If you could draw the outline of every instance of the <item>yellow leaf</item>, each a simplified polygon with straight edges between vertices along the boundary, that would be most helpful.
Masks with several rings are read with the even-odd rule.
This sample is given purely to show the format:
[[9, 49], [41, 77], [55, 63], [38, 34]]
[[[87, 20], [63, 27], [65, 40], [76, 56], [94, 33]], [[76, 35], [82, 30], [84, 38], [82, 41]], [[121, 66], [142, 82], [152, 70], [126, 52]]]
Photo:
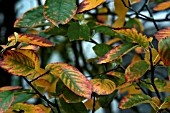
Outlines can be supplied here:
[[157, 111], [158, 110], [160, 105], [161, 105], [161, 101], [160, 100], [158, 97], [152, 97], [152, 101], [150, 103], [153, 108]]
[[131, 5], [137, 3], [141, 1], [142, 0], [130, 0]]
[[[159, 61], [160, 59], [160, 57], [156, 49], [153, 48], [151, 49], [152, 53], [152, 61], [155, 66]], [[150, 54], [149, 50], [148, 50], [145, 55], [145, 60], [149, 65], [150, 63]]]
[[139, 55], [135, 54], [131, 62], [136, 62], [142, 59], [141, 58]]
[[[102, 22], [106, 22], [108, 18], [108, 15], [98, 15], [97, 18], [98, 20]], [[98, 14], [102, 13], [107, 13], [108, 11], [106, 7], [101, 7], [103, 8], [98, 9]]]
[[129, 86], [128, 86], [119, 90], [119, 93], [122, 94], [126, 92], [128, 92], [128, 94], [141, 94], [143, 92], [139, 89], [141, 88], [136, 87], [138, 86], [131, 85]]
[[[94, 100], [92, 99], [87, 100], [84, 104], [85, 105], [87, 109], [92, 110], [93, 108], [93, 104]], [[100, 105], [98, 101], [94, 102], [96, 103], [95, 106], [95, 110], [98, 110], [100, 107]]]
[[23, 87], [19, 86], [5, 86], [0, 88], [0, 92], [4, 91], [11, 90], [21, 89]]
[[157, 5], [152, 9], [156, 11], [164, 10], [170, 8], [170, 1], [165, 1], [167, 2], [163, 2]]
[[36, 105], [43, 109], [44, 112], [46, 113], [50, 113], [51, 109], [50, 108], [43, 106], [45, 105], [40, 104]]
[[78, 8], [77, 13], [84, 12], [82, 11], [90, 10], [97, 7], [98, 6], [104, 2], [106, 1], [104, 0], [83, 0], [83, 2], [81, 2], [80, 6]]
[[[128, 10], [128, 8], [126, 8], [122, 2], [122, 0], [114, 0], [115, 12], [118, 16], [118, 18], [113, 25], [113, 27], [123, 27], [125, 21], [125, 17]], [[127, 6], [128, 4], [128, 0], [124, 0], [124, 1], [126, 4]]]

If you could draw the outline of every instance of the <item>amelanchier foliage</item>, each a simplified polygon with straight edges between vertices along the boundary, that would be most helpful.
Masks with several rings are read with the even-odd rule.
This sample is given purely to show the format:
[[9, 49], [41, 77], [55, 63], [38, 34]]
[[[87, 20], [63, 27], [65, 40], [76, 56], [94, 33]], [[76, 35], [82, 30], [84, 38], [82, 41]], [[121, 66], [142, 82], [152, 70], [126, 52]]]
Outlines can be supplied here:
[[[170, 69], [170, 27], [159, 30], [155, 20], [152, 17], [151, 10], [159, 11], [168, 9], [170, 6], [170, 2], [162, 2], [152, 9], [149, 8], [150, 2], [147, 0], [144, 4], [142, 9], [146, 8], [150, 15], [150, 16], [143, 15], [133, 9], [132, 5], [141, 1], [139, 0], [114, 0], [115, 9], [112, 11], [106, 6], [113, 1], [97, 0], [83, 0], [80, 4], [75, 0], [46, 0], [44, 5], [33, 8], [26, 12], [15, 21], [14, 27], [27, 29], [27, 33], [15, 33], [8, 37], [8, 43], [5, 45], [1, 45], [2, 48], [1, 53], [0, 66], [7, 71], [15, 76], [21, 77], [29, 84], [29, 89], [24, 89], [20, 86], [6, 86], [0, 88], [0, 113], [12, 113], [22, 111], [25, 113], [88, 113], [88, 110], [92, 110], [93, 113], [101, 107], [103, 108], [107, 108], [113, 100], [118, 98], [117, 95], [124, 95], [121, 99], [118, 109], [127, 109], [143, 103], [147, 103], [153, 108], [154, 112], [161, 112], [165, 110], [169, 113], [170, 99], [169, 93], [170, 83], [168, 80], [169, 70], [167, 76], [162, 79], [155, 77], [155, 69], [160, 66]], [[68, 52], [63, 49], [66, 45], [60, 43], [55, 40], [57, 36], [63, 37], [66, 42], [73, 45], [80, 42], [90, 42], [94, 44], [93, 50], [96, 55], [96, 58], [84, 59], [86, 69], [74, 66], [68, 62], [56, 62], [50, 63], [43, 67], [40, 62], [41, 58], [40, 52], [41, 48], [59, 48], [63, 51], [61, 53]], [[158, 31], [153, 37], [149, 37], [143, 34], [144, 28], [138, 17], [139, 18], [154, 22], [155, 27]], [[35, 105], [26, 102], [32, 98], [39, 98], [45, 101], [41, 104]], [[96, 33], [98, 33], [97, 37], [105, 38], [101, 43], [97, 43], [93, 38]], [[117, 16], [117, 19], [113, 19], [114, 21], [108, 24], [105, 23], [109, 19], [107, 15]], [[133, 15], [137, 18], [131, 18], [131, 16], [127, 16], [127, 11], [135, 12]], [[74, 54], [80, 54], [89, 53], [89, 51], [78, 50], [80, 51], [78, 53], [74, 52]], [[126, 58], [128, 55], [133, 58], [128, 60], [130, 63], [125, 66]], [[154, 46], [153, 40], [157, 40], [158, 51]], [[88, 12], [93, 9], [95, 9], [96, 13]], [[167, 94], [162, 96], [160, 92]], [[86, 74], [83, 70], [87, 70]]]

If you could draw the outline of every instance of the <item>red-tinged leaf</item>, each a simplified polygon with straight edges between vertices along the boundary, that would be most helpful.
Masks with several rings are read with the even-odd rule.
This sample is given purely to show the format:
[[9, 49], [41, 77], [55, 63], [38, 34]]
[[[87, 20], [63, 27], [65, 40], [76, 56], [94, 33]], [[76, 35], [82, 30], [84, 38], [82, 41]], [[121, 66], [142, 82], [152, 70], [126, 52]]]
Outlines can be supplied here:
[[134, 28], [139, 32], [143, 32], [144, 31], [144, 27], [142, 23], [139, 19], [135, 18], [131, 18], [126, 22], [125, 27], [126, 28]]
[[138, 61], [133, 63], [133, 62], [126, 68], [125, 73], [125, 77], [127, 82], [129, 82], [138, 81], [140, 77], [141, 78], [149, 68], [149, 64], [145, 61], [144, 60], [140, 60]]
[[84, 75], [80, 72], [79, 71], [79, 70], [72, 66], [68, 64], [59, 62], [60, 63], [53, 63], [49, 64], [46, 66], [46, 70], [49, 70], [51, 74], [52, 74], [59, 77], [68, 88], [76, 94], [80, 96], [86, 97], [87, 98], [91, 98], [92, 88], [91, 84], [90, 83]]
[[138, 46], [135, 44], [129, 43], [131, 44], [123, 44], [115, 47], [108, 52], [102, 57], [99, 59], [98, 64], [107, 63], [117, 59], [121, 57], [132, 50]]
[[170, 37], [166, 37], [168, 38], [165, 38], [160, 41], [159, 40], [158, 47], [158, 51], [162, 61], [163, 61], [164, 65], [166, 66], [170, 66], [170, 54], [169, 56], [170, 52], [170, 45], [169, 47], [170, 41]]
[[15, 90], [23, 88], [20, 86], [5, 86], [0, 88], [0, 92], [10, 90]]
[[107, 0], [83, 0], [79, 6], [77, 12], [78, 13], [85, 11], [90, 10], [94, 8], [95, 8]]
[[155, 35], [155, 36], [158, 41], [162, 41], [160, 40], [163, 39], [169, 36], [170, 36], [170, 27], [169, 27], [162, 29], [158, 31]]
[[35, 65], [34, 61], [25, 55], [19, 52], [12, 50], [8, 50], [1, 56], [3, 57], [1, 61], [0, 62], [0, 66], [8, 71], [9, 73], [20, 76], [27, 76], [31, 74], [36, 73], [35, 69]]
[[160, 3], [153, 8], [153, 10], [158, 11], [165, 10], [169, 8], [170, 8], [170, 1], [168, 1]]
[[24, 103], [17, 103], [13, 105], [10, 109], [18, 111], [23, 110], [24, 112], [25, 113], [45, 113], [45, 112], [42, 108], [37, 105], [30, 104]]
[[90, 80], [91, 84], [92, 84], [92, 88], [93, 92], [97, 93], [99, 95], [106, 95], [110, 94], [115, 90], [116, 86], [114, 82], [108, 79], [104, 79], [96, 78], [98, 79], [94, 79]]
[[121, 28], [123, 29], [119, 28], [121, 29], [113, 29], [114, 31], [120, 34], [122, 34], [134, 42], [139, 44], [141, 46], [145, 48], [147, 48], [149, 46], [149, 42], [148, 38], [144, 35], [140, 33], [138, 33], [136, 29], [132, 28], [133, 29], [127, 29]]
[[8, 91], [3, 91], [5, 92], [0, 92], [0, 113], [2, 113], [6, 111], [11, 105], [14, 100], [14, 94], [12, 92]]
[[[21, 42], [27, 44], [29, 44], [41, 46], [46, 47], [55, 46], [55, 44], [47, 39], [43, 38], [43, 37], [31, 34], [18, 34], [18, 40], [16, 41]], [[13, 35], [12, 35], [8, 37], [8, 41], [10, 41], [15, 40], [15, 36]]]
[[65, 24], [67, 23], [73, 18], [76, 13], [76, 9], [77, 9], [76, 5], [76, 1], [74, 0], [56, 0], [58, 1], [54, 0], [46, 0], [44, 7], [44, 13], [43, 11], [45, 18], [55, 25], [58, 26], [58, 24]]
[[42, 25], [46, 23], [44, 23], [45, 21], [45, 19], [43, 15], [43, 6], [40, 6], [36, 7], [32, 9], [31, 9], [26, 12], [15, 21], [14, 26], [14, 27], [18, 27], [31, 28], [37, 27]]
[[152, 99], [150, 96], [143, 94], [130, 94], [132, 95], [128, 95], [124, 97], [121, 101], [119, 106], [121, 109], [125, 109], [130, 108], [139, 104], [145, 103], [149, 103], [153, 100]]

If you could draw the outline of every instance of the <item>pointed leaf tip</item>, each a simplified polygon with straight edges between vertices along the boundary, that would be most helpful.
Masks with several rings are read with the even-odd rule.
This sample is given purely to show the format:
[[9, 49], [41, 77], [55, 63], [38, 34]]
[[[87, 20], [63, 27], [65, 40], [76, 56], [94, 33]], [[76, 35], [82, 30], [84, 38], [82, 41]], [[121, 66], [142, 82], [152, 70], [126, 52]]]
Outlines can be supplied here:
[[87, 10], [91, 10], [91, 9], [95, 8], [107, 0], [83, 0], [80, 5], [77, 11], [77, 13], [80, 13]]

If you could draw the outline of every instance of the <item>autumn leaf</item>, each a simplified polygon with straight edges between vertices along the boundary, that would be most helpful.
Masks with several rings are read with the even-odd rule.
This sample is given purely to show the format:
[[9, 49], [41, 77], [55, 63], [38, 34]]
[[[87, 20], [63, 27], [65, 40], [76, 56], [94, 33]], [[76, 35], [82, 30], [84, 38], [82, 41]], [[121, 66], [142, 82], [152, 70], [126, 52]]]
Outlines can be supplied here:
[[[152, 55], [152, 59], [153, 65], [155, 65], [159, 62], [160, 58], [159, 54], [156, 49], [152, 48], [151, 47]], [[150, 52], [151, 51], [147, 50], [145, 56], [145, 60], [149, 65], [150, 63]]]
[[131, 44], [133, 43], [129, 44], [131, 43], [127, 44], [123, 44], [115, 47], [105, 54], [104, 56], [100, 57], [99, 62], [98, 60], [98, 64], [107, 63], [117, 59], [124, 55], [132, 50], [138, 46], [135, 44]]
[[0, 62], [0, 66], [8, 71], [9, 73], [20, 76], [27, 76], [31, 74], [36, 73], [35, 66], [35, 64], [33, 60], [25, 55], [19, 52], [12, 50], [8, 50], [2, 55], [3, 59]]
[[44, 5], [44, 11], [43, 13], [45, 18], [55, 25], [56, 26], [58, 26], [58, 24], [65, 24], [67, 23], [73, 18], [76, 13], [77, 6], [76, 5], [76, 1], [74, 0], [56, 0], [58, 1], [54, 0], [46, 0], [46, 1]]
[[137, 3], [142, 1], [140, 0], [129, 0], [131, 4], [131, 5]]
[[[114, 0], [115, 12], [118, 16], [118, 19], [114, 22], [113, 27], [114, 27], [118, 28], [123, 27], [125, 21], [125, 17], [128, 10], [128, 8], [124, 6], [123, 2], [121, 1], [123, 0]], [[124, 0], [125, 3], [128, 7], [128, 0]]]
[[160, 3], [153, 8], [153, 10], [158, 11], [165, 10], [169, 8], [170, 8], [170, 1], [168, 1]]
[[153, 100], [152, 99], [150, 96], [143, 94], [130, 94], [126, 96], [124, 96], [124, 97], [121, 101], [119, 106], [121, 109], [125, 109], [130, 108], [139, 104], [145, 103], [149, 103]]
[[95, 8], [104, 2], [106, 1], [104, 0], [83, 0], [79, 6], [77, 12], [78, 13], [80, 13], [87, 10], [91, 10], [91, 9]]
[[158, 50], [160, 57], [163, 62], [165, 66], [170, 66], [170, 54], [169, 56], [170, 52], [170, 45], [169, 47], [170, 41], [170, 37], [166, 37], [168, 38], [163, 38], [163, 39], [159, 41], [158, 46]]
[[23, 88], [20, 86], [3, 86], [5, 87], [0, 87], [0, 92], [6, 91], [9, 90], [7, 91], [11, 90], [15, 90]]
[[91, 98], [92, 88], [90, 87], [92, 87], [90, 83], [84, 75], [80, 72], [79, 71], [79, 70], [72, 66], [68, 64], [59, 62], [57, 63], [53, 63], [49, 64], [46, 66], [46, 70], [49, 70], [51, 74], [52, 74], [59, 77], [66, 86], [72, 91], [76, 94], [80, 96], [86, 97], [87, 98]]
[[[18, 34], [18, 42], [21, 42], [22, 43], [36, 45], [46, 47], [55, 46], [55, 44], [47, 39], [46, 39], [41, 36], [39, 36], [31, 34]], [[11, 41], [16, 39], [14, 35], [12, 35], [8, 37], [8, 41]]]
[[144, 60], [140, 60], [136, 62], [133, 62], [126, 68], [125, 73], [126, 82], [138, 81], [140, 77], [141, 78], [149, 68], [149, 64], [145, 61]]
[[44, 108], [39, 107], [41, 106], [31, 104], [23, 103], [17, 103], [13, 105], [10, 109], [18, 111], [23, 110], [24, 112], [25, 113], [44, 113], [46, 112], [42, 109]]
[[161, 41], [161, 39], [165, 38], [169, 36], [170, 36], [170, 27], [169, 27], [162, 29], [158, 31], [155, 35], [155, 36], [158, 41]]
[[97, 93], [99, 95], [106, 95], [110, 94], [115, 90], [116, 86], [114, 82], [108, 79], [103, 79], [98, 78], [90, 80], [91, 84], [92, 84], [92, 88], [93, 92]]
[[133, 28], [131, 29], [119, 28], [121, 29], [117, 28], [119, 29], [113, 29], [114, 31], [120, 34], [122, 34], [128, 38], [129, 39], [136, 43], [137, 43], [141, 46], [145, 48], [147, 48], [149, 46], [149, 42], [148, 38], [144, 35], [140, 33], [138, 33], [136, 29]]
[[[87, 100], [84, 104], [88, 110], [93, 110], [93, 106], [94, 100], [92, 99], [88, 99], [90, 100]], [[95, 110], [98, 110], [100, 108], [100, 104], [99, 101], [95, 101]]]

